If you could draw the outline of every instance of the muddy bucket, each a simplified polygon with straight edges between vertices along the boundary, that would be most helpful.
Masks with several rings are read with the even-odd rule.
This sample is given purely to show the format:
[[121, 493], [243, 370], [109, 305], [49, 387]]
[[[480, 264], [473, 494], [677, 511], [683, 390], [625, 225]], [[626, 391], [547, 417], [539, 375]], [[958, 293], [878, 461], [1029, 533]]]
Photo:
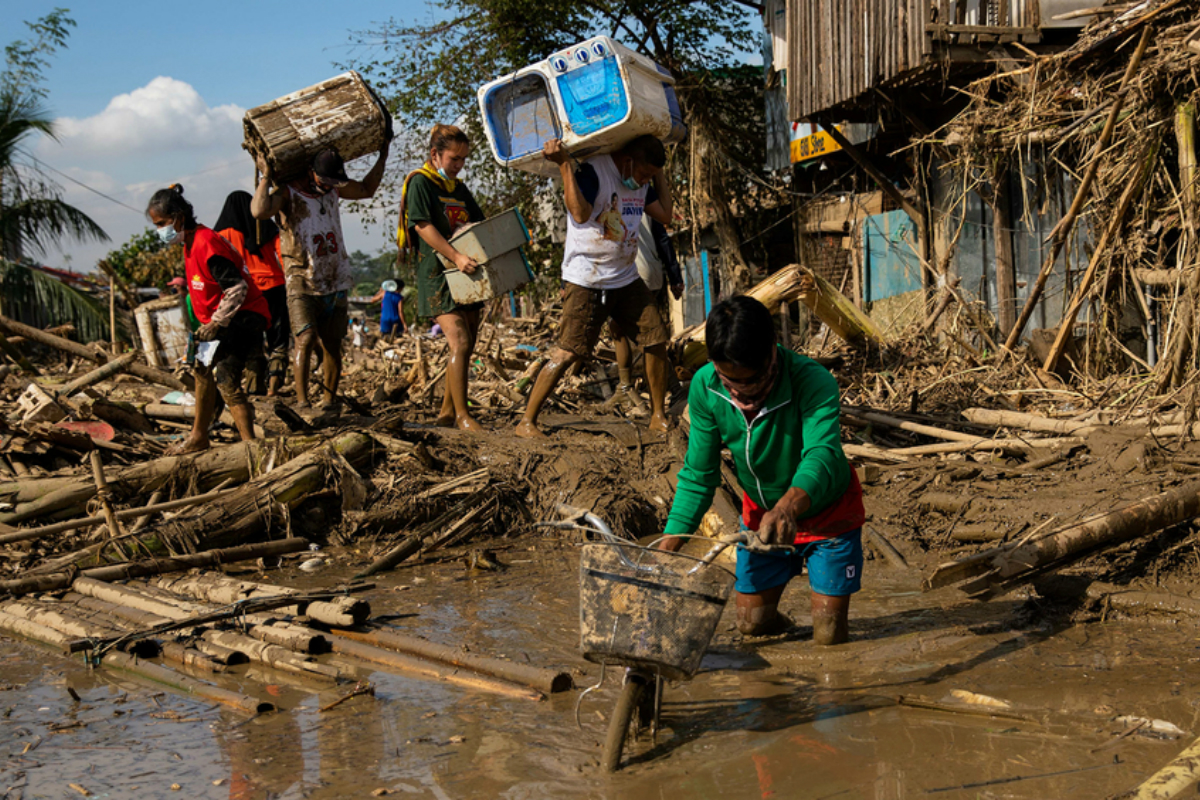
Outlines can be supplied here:
[[580, 567], [581, 652], [591, 662], [645, 668], [673, 680], [689, 679], [696, 672], [722, 614], [735, 580], [733, 573], [716, 565], [701, 566], [694, 574], [689, 574], [701, 562], [688, 556], [633, 545], [593, 544], [583, 546]]
[[250, 110], [245, 115], [243, 122], [245, 139], [242, 147], [254, 155], [263, 155], [273, 170], [275, 182], [279, 184], [300, 177], [308, 169], [314, 156], [324, 148], [335, 148], [346, 162], [381, 150], [392, 124], [390, 113], [358, 72], [350, 71]]

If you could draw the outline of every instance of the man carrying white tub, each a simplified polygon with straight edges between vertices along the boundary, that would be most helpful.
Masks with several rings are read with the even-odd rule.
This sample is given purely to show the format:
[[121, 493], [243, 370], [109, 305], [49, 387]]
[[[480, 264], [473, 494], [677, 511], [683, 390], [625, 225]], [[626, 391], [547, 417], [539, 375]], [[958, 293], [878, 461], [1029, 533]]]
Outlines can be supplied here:
[[271, 191], [273, 172], [262, 156], [257, 163], [262, 175], [251, 204], [251, 213], [257, 220], [278, 217], [281, 253], [287, 288], [287, 301], [292, 331], [296, 339], [294, 368], [298, 407], [307, 407], [311, 355], [319, 342], [323, 352], [321, 362], [325, 409], [333, 410], [342, 369], [342, 344], [348, 329], [348, 292], [354, 284], [340, 222], [339, 199], [366, 199], [373, 196], [383, 178], [391, 137], [390, 125], [376, 164], [360, 182], [347, 177], [342, 157], [334, 148], [326, 149], [315, 155], [310, 170], [303, 176]]
[[633, 334], [645, 353], [645, 367], [651, 395], [650, 431], [661, 432], [668, 430], [664, 410], [668, 365], [666, 353], [667, 332], [654, 297], [639, 275], [636, 262], [640, 224], [644, 212], [664, 224], [670, 224], [673, 207], [671, 191], [662, 169], [667, 158], [662, 143], [650, 134], [634, 138], [613, 154], [596, 156], [572, 169], [569, 154], [559, 139], [544, 143], [544, 157], [559, 166], [568, 214], [568, 226], [562, 269], [564, 284], [563, 314], [555, 347], [535, 383], [524, 415], [515, 431], [517, 435], [530, 438], [542, 436], [536, 420], [545, 401], [571, 363], [591, 355], [606, 320], [613, 319], [625, 334]]

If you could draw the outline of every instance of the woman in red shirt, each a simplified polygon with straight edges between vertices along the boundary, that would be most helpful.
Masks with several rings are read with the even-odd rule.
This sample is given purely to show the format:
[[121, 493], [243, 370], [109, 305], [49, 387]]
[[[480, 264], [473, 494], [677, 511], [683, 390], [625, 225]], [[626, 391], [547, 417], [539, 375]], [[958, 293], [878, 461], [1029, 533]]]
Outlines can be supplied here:
[[208, 430], [215, 412], [216, 392], [220, 391], [228, 406], [242, 440], [254, 439], [253, 410], [242, 387], [242, 376], [247, 360], [262, 353], [263, 332], [271, 321], [268, 306], [260, 291], [251, 279], [240, 255], [223, 239], [210, 229], [197, 223], [191, 204], [183, 198], [183, 188], [177, 184], [153, 194], [146, 212], [161, 240], [169, 244], [183, 243], [185, 252], [185, 276], [193, 311], [200, 324], [194, 335], [198, 342], [217, 342], [216, 350], [207, 365], [194, 360], [196, 408], [193, 428], [188, 438], [173, 450], [178, 454], [202, 451], [209, 447]]

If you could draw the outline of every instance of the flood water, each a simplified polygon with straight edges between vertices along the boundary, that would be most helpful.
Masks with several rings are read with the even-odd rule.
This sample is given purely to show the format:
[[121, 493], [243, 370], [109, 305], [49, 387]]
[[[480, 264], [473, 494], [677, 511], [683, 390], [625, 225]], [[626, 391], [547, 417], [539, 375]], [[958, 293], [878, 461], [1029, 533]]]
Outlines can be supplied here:
[[[605, 687], [583, 698], [580, 729], [574, 720], [578, 689], [537, 704], [362, 668], [377, 690], [322, 714], [318, 709], [348, 691], [272, 671], [239, 666], [218, 683], [275, 702], [283, 711], [253, 718], [72, 661], [35, 645], [0, 638], [0, 798], [79, 798], [75, 783], [96, 797], [327, 798], [398, 796], [417, 798], [871, 798], [1103, 798], [1132, 788], [1184, 749], [1199, 726], [1195, 687], [1200, 647], [1194, 629], [1160, 623], [1110, 621], [1067, 626], [1045, 623], [1037, 602], [1016, 595], [983, 604], [962, 600], [951, 590], [921, 595], [918, 575], [892, 572], [870, 563], [852, 610], [852, 643], [838, 648], [815, 648], [805, 635], [807, 586], [796, 582], [783, 603], [803, 631], [791, 640], [741, 641], [727, 613], [701, 672], [689, 683], [668, 685], [658, 739], [629, 747], [626, 767], [611, 777], [598, 773], [600, 743], [621, 676], [610, 669]], [[375, 614], [392, 614], [394, 626], [444, 643], [467, 644], [472, 651], [573, 670], [581, 688], [596, 682], [601, 670], [578, 657], [578, 582], [575, 550], [538, 548], [502, 552], [508, 571], [470, 574], [460, 562], [407, 569], [383, 576], [370, 596]], [[897, 695], [947, 702], [955, 688], [1009, 700], [1027, 720], [1000, 719], [897, 705]], [[1173, 740], [1135, 734], [1111, 743], [1126, 727], [1119, 714], [1163, 719], [1189, 733]], [[305, 582], [333, 585], [353, 571], [331, 569]], [[291, 583], [291, 573], [266, 578]]]

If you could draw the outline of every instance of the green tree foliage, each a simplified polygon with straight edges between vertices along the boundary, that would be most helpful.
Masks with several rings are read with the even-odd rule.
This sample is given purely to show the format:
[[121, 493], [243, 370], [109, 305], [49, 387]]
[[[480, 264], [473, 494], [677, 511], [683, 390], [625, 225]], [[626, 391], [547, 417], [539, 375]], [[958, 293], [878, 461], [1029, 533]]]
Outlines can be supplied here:
[[[743, 53], [756, 49], [760, 28], [757, 3], [735, 0], [595, 0], [556, 4], [533, 0], [443, 0], [437, 5], [441, 18], [421, 25], [392, 20], [354, 35], [357, 58], [348, 65], [360, 71], [388, 101], [401, 130], [407, 130], [411, 167], [426, 157], [427, 132], [434, 123], [458, 121], [473, 139], [475, 154], [468, 163], [467, 179], [487, 212], [518, 204], [532, 224], [545, 217], [537, 212], [538, 196], [552, 191], [548, 182], [522, 172], [499, 168], [489, 154], [476, 101], [476, 89], [485, 82], [542, 59], [560, 49], [598, 34], [608, 34], [670, 69], [677, 80], [676, 89], [691, 132], [690, 140], [672, 154], [670, 167], [679, 193], [676, 208], [685, 228], [695, 222], [727, 228], [720, 237], [732, 263], [746, 272], [740, 246], [742, 236], [732, 213], [714, 215], [705, 211], [712, 202], [752, 204], [750, 187], [764, 164], [762, 72], [744, 65]], [[554, 253], [534, 250], [530, 261], [557, 263]], [[744, 277], [732, 273], [726, 285], [733, 288], [744, 283]], [[389, 175], [393, 196], [403, 175]], [[691, 147], [702, 157], [693, 159]]]
[[26, 252], [43, 254], [51, 244], [67, 239], [108, 241], [107, 235], [100, 226], [80, 210], [62, 201], [60, 188], [41, 170], [25, 146], [37, 135], [54, 136], [53, 124], [40, 105], [48, 94], [42, 82], [50, 57], [65, 44], [69, 29], [74, 26], [65, 9], [57, 9], [34, 23], [26, 23], [34, 35], [31, 40], [19, 40], [7, 46], [5, 70], [0, 76], [0, 255], [19, 260]]
[[126, 283], [132, 286], [165, 288], [172, 277], [183, 277], [183, 260], [182, 245], [168, 245], [161, 241], [153, 229], [147, 229], [143, 233], [135, 235], [121, 247], [109, 252], [104, 259]]
[[69, 286], [36, 268], [13, 263], [0, 259], [0, 313], [36, 327], [46, 327], [68, 323], [74, 324], [77, 339], [84, 342], [109, 339], [109, 317], [107, 308], [97, 300]]

